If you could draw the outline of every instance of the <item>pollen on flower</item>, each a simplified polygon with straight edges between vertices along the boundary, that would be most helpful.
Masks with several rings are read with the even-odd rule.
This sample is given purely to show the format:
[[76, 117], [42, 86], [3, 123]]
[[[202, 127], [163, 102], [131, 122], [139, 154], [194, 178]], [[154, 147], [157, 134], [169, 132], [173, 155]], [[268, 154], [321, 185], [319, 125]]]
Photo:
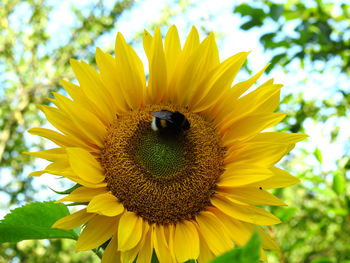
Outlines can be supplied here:
[[[107, 187], [123, 204], [126, 209], [134, 212], [151, 223], [165, 224], [192, 219], [197, 214], [211, 204], [210, 199], [215, 193], [217, 180], [223, 171], [224, 149], [213, 125], [198, 114], [190, 113], [187, 109], [166, 105], [151, 105], [121, 116], [111, 125], [107, 133], [102, 151], [101, 164], [105, 171]], [[177, 110], [184, 114], [191, 124], [191, 128], [175, 137], [164, 138], [151, 129], [152, 112], [164, 109], [173, 111]]]

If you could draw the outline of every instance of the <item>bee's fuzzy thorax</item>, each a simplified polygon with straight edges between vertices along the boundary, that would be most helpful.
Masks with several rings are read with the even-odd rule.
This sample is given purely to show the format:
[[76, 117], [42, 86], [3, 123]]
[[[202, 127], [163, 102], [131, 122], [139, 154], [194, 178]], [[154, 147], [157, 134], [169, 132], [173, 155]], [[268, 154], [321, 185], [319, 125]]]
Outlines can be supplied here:
[[153, 117], [152, 121], [151, 126], [154, 131], [158, 131], [163, 134], [165, 133], [172, 134], [177, 134], [181, 132], [182, 131], [187, 130], [191, 127], [189, 122], [183, 114], [178, 111], [174, 111], [162, 110], [161, 111], [153, 112]]

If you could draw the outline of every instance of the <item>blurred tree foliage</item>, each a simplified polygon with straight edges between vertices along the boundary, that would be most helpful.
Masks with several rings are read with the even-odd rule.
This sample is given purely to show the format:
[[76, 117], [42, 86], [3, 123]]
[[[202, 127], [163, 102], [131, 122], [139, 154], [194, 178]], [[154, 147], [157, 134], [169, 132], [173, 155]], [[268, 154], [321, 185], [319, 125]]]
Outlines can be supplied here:
[[[32, 159], [20, 153], [36, 147], [42, 148], [43, 141], [27, 141], [23, 133], [31, 127], [43, 125], [44, 119], [38, 117], [39, 112], [35, 105], [39, 103], [48, 103], [46, 99], [51, 92], [56, 91], [60, 88], [59, 80], [62, 76], [71, 81], [74, 77], [69, 65], [69, 58], [87, 59], [92, 65], [95, 59], [89, 55], [94, 53], [93, 47], [98, 38], [102, 37], [116, 27], [116, 22], [123, 11], [130, 8], [133, 2], [132, 0], [119, 1], [110, 9], [106, 9], [100, 0], [87, 11], [83, 13], [80, 9], [72, 8], [78, 22], [69, 31], [70, 38], [64, 43], [60, 43], [60, 36], [53, 36], [47, 31], [47, 27], [53, 7], [44, 0], [11, 1], [7, 0], [1, 2], [0, 15], [0, 84], [2, 88], [0, 94], [1, 115], [0, 124], [0, 158], [1, 168], [10, 167], [13, 176], [20, 175], [23, 170], [23, 164], [29, 164]], [[22, 178], [22, 185], [14, 186], [12, 181], [1, 189], [11, 196], [12, 202], [17, 199], [16, 193], [22, 188], [30, 189], [30, 179]], [[25, 15], [19, 13], [25, 11]]]
[[268, 1], [264, 0], [261, 7], [253, 7], [247, 4], [243, 4], [236, 7], [234, 11], [240, 14], [244, 17], [249, 17], [248, 21], [241, 25], [241, 29], [248, 30], [254, 27], [262, 27], [266, 22], [272, 23], [274, 30], [262, 35], [259, 40], [266, 50], [275, 50], [276, 52], [272, 59], [271, 64], [279, 63], [284, 66], [288, 65], [292, 60], [297, 59], [303, 64], [305, 58], [313, 62], [318, 61], [329, 62], [329, 60], [337, 58], [338, 66], [343, 72], [350, 73], [350, 52], [349, 54], [350, 40], [349, 36], [350, 30], [350, 5], [345, 3], [348, 1], [323, 1], [319, 0], [307, 1], [287, 1], [283, 4], [277, 4], [272, 1]]
[[[304, 1], [288, 0], [278, 4], [270, 0], [264, 0], [251, 4], [247, 3], [239, 5], [234, 8], [234, 12], [248, 20], [239, 27], [244, 30], [249, 30], [253, 28], [257, 28], [267, 32], [260, 36], [260, 41], [265, 50], [272, 53], [271, 64], [267, 71], [271, 71], [276, 65], [282, 66], [288, 72], [288, 66], [291, 62], [299, 61], [302, 68], [306, 65], [312, 64], [312, 71], [321, 73], [332, 68], [335, 70], [333, 74], [346, 74], [348, 78], [350, 74], [350, 4], [346, 4], [347, 1], [338, 1], [334, 2], [318, 0]], [[300, 96], [286, 97], [284, 102], [288, 102], [291, 106], [295, 100], [299, 101], [299, 109], [294, 112], [295, 124], [289, 129], [293, 132], [303, 131], [302, 124], [308, 116], [314, 116], [315, 120], [325, 122], [330, 116], [346, 117], [349, 110], [350, 100], [350, 95], [349, 90], [344, 90], [338, 87], [334, 87], [334, 94], [340, 95], [342, 101], [334, 101], [332, 98], [322, 101], [322, 104], [318, 104], [314, 101], [302, 102], [302, 93]], [[332, 138], [334, 139], [339, 131], [339, 127], [334, 127]], [[326, 112], [321, 108], [332, 108], [336, 111]], [[265, 28], [273, 28], [271, 31]]]
[[[349, 125], [350, 95], [348, 85], [341, 83], [329, 93], [329, 98], [318, 100], [316, 95], [314, 100], [305, 100], [302, 93], [289, 95], [284, 97], [280, 107], [288, 113], [288, 118], [284, 120], [284, 124], [281, 129], [285, 131], [298, 132], [305, 132], [304, 125], [308, 119], [317, 124], [320, 130], [329, 141], [329, 147], [332, 143], [343, 145], [343, 156], [337, 161], [335, 170], [328, 171], [322, 170], [322, 155], [333, 154], [329, 152], [322, 152], [316, 147], [314, 152], [303, 149], [297, 158], [289, 157], [288, 163], [283, 163], [287, 170], [299, 176], [303, 183], [284, 190], [278, 190], [274, 193], [281, 197], [290, 206], [286, 208], [272, 208], [273, 212], [285, 222], [277, 227], [276, 233], [271, 229], [281, 247], [281, 253], [272, 258], [272, 262], [304, 262], [321, 263], [350, 262], [350, 224], [350, 190], [347, 184], [350, 175], [349, 140], [343, 141], [339, 140], [339, 133], [345, 120]], [[264, 48], [272, 57], [270, 70], [281, 68], [288, 73], [295, 71], [295, 63], [311, 74], [317, 73], [331, 72], [335, 78], [341, 78], [350, 83], [350, 5], [348, 1], [328, 1], [324, 0], [298, 1], [292, 0], [278, 1], [264, 0], [258, 2], [248, 1], [234, 7], [234, 13], [240, 14], [244, 20], [240, 27], [244, 30], [259, 29], [261, 33], [260, 40]], [[315, 160], [315, 165], [310, 167], [304, 164], [304, 160], [313, 155]], [[327, 133], [325, 127], [331, 123], [332, 129]], [[299, 83], [306, 88], [305, 83]], [[320, 93], [323, 87], [319, 86]]]
[[[54, 8], [54, 3], [43, 0], [3, 0], [0, 4], [0, 120], [0, 174], [5, 173], [5, 168], [13, 177], [5, 184], [1, 183], [0, 193], [4, 193], [10, 197], [10, 203], [2, 203], [0, 208], [5, 209], [11, 204], [31, 201], [35, 199], [36, 194], [33, 190], [32, 179], [27, 177], [23, 172], [25, 165], [32, 165], [33, 159], [20, 153], [24, 151], [31, 151], [43, 148], [44, 140], [28, 140], [24, 132], [30, 128], [44, 125], [44, 119], [39, 117], [39, 112], [35, 104], [49, 103], [46, 99], [52, 91], [57, 91], [60, 87], [59, 79], [63, 77], [69, 80], [74, 80], [73, 73], [70, 69], [69, 58], [83, 59], [94, 65], [94, 48], [96, 41], [116, 28], [116, 23], [123, 12], [131, 8], [134, 1], [128, 0], [116, 1], [112, 8], [106, 8], [100, 0], [82, 10], [72, 7], [76, 22], [67, 33], [70, 37], [65, 41], [61, 40], [66, 38], [57, 35], [53, 35], [47, 30]], [[67, 241], [51, 241], [43, 247], [43, 241], [31, 241], [26, 243], [8, 244], [0, 247], [0, 262], [7, 262], [11, 259], [15, 259], [15, 262], [93, 262], [98, 258], [92, 254], [94, 253], [71, 257], [70, 250], [74, 245], [70, 241], [70, 248], [65, 245]], [[0, 182], [4, 179], [0, 177]]]

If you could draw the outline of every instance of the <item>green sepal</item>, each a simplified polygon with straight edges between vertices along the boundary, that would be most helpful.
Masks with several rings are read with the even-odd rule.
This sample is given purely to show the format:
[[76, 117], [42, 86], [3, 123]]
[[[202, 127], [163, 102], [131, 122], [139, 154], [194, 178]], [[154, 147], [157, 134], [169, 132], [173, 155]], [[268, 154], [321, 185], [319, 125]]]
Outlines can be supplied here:
[[73, 191], [81, 186], [81, 185], [77, 183], [78, 184], [76, 184], [72, 187], [66, 190], [62, 191], [57, 191], [51, 188], [50, 189], [56, 193], [58, 194], [65, 195], [69, 194]]
[[72, 202], [74, 203], [65, 204], [65, 206], [73, 206], [82, 205], [86, 205], [86, 206], [90, 203], [86, 202]]

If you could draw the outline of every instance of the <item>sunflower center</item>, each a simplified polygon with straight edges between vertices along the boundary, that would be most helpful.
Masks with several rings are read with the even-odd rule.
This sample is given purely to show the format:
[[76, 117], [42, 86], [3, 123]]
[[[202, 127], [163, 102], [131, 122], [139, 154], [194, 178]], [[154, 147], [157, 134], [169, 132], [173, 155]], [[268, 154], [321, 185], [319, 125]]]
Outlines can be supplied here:
[[[111, 125], [106, 135], [101, 157], [101, 163], [106, 175], [107, 188], [115, 195], [128, 211], [134, 212], [139, 216], [151, 223], [164, 224], [175, 223], [179, 221], [193, 219], [195, 215], [210, 205], [210, 198], [214, 195], [216, 188], [216, 183], [223, 170], [224, 149], [221, 145], [220, 139], [211, 122], [206, 121], [201, 115], [190, 112], [184, 108], [171, 105], [151, 105], [144, 107], [137, 111], [132, 111], [117, 118]], [[152, 112], [161, 110], [178, 111], [185, 115], [191, 125], [190, 129], [170, 136], [163, 136], [151, 129], [152, 117]]]
[[139, 144], [135, 148], [135, 157], [139, 160], [140, 164], [147, 170], [156, 176], [164, 177], [169, 176], [181, 170], [185, 165], [185, 158], [183, 150], [183, 143], [182, 138], [171, 136], [161, 136], [156, 132], [152, 130], [148, 129], [140, 138]]

